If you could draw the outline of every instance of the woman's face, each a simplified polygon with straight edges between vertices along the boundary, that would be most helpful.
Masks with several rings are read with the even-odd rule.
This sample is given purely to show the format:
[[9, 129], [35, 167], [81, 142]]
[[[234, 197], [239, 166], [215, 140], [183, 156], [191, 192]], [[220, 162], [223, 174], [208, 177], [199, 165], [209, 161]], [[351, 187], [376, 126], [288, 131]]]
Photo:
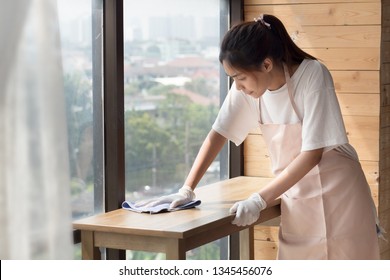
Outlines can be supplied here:
[[257, 98], [261, 97], [264, 93], [269, 87], [271, 83], [271, 77], [268, 71], [261, 69], [258, 71], [253, 71], [249, 72], [240, 70], [236, 70], [227, 63], [223, 62], [223, 66], [225, 71], [227, 75], [234, 79], [237, 90], [239, 90], [252, 97], [257, 99]]

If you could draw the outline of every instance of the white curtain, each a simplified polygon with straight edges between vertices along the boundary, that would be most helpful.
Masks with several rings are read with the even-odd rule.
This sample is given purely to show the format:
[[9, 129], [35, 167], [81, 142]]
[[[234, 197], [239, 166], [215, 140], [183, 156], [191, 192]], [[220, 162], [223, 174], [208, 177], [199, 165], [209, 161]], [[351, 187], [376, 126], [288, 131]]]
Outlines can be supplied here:
[[0, 259], [72, 259], [73, 254], [69, 181], [69, 175], [65, 103], [63, 87], [60, 42], [56, 0], [0, 0], [0, 134]]

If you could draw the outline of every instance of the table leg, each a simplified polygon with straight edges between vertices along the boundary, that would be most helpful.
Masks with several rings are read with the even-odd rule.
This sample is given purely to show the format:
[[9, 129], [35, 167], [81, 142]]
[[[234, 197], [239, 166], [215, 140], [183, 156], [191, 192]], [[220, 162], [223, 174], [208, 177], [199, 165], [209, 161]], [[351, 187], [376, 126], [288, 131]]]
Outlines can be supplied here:
[[248, 228], [239, 232], [239, 239], [240, 247], [239, 245], [240, 251], [240, 259], [243, 260], [253, 260], [254, 258], [254, 227], [252, 226]]
[[82, 255], [82, 259], [85, 260], [100, 260], [101, 258], [101, 254], [99, 248], [94, 246], [94, 232], [90, 231], [81, 231], [81, 235]]
[[231, 260], [239, 260], [240, 258], [240, 233], [238, 232], [236, 232], [229, 235], [229, 254], [228, 259]]
[[238, 232], [234, 233], [229, 236], [229, 260], [254, 260], [254, 228], [253, 226]]
[[181, 239], [168, 239], [166, 242], [166, 247], [165, 251], [166, 255], [166, 260], [185, 260], [186, 258], [186, 252], [184, 244], [184, 241]]

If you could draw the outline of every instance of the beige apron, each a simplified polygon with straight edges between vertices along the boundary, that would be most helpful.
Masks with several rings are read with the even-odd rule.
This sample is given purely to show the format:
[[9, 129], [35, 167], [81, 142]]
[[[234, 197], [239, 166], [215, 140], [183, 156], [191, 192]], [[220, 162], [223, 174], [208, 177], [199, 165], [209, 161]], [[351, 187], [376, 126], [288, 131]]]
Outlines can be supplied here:
[[[359, 162], [345, 154], [334, 149], [324, 153], [321, 162], [316, 166], [295, 185], [282, 195], [281, 210], [281, 221], [279, 233], [279, 246], [278, 259], [379, 259], [379, 251], [375, 215], [373, 211], [373, 202], [369, 187]], [[288, 166], [291, 161], [300, 154], [302, 142], [302, 123], [290, 124], [263, 124], [260, 116], [260, 125], [263, 135], [268, 147], [272, 164], [273, 173], [277, 175]], [[285, 71], [290, 100], [296, 114], [301, 119], [295, 104], [289, 75], [285, 66]]]

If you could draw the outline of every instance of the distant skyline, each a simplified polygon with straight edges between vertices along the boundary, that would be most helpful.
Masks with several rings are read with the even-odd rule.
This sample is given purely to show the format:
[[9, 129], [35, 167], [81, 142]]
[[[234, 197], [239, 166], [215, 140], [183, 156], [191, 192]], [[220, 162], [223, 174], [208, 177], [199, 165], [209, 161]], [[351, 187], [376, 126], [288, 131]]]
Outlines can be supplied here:
[[[144, 0], [135, 2], [132, 0], [124, 0], [124, 8], [127, 14], [133, 16], [139, 16], [139, 11], [143, 11], [143, 16], [179, 15], [186, 16], [191, 15], [195, 15], [199, 16], [204, 17], [216, 16], [215, 10], [219, 10], [219, 6], [220, 0], [191, 0], [193, 1], [185, 0]], [[136, 5], [136, 10], [132, 9], [132, 5]], [[158, 7], [156, 7], [156, 3], [159, 3]], [[205, 9], [206, 6], [209, 9]]]
[[[204, 32], [207, 32], [207, 28], [204, 26], [206, 18], [216, 18], [218, 21], [220, 8], [219, 9], [220, 0], [194, 0], [190, 1], [176, 0], [147, 0], [139, 1], [125, 0], [124, 4], [125, 16], [124, 20], [125, 24], [125, 35], [128, 39], [132, 38], [134, 29], [135, 29], [141, 29], [145, 39], [150, 39], [154, 35], [152, 31], [157, 29], [149, 25], [154, 22], [150, 18], [156, 18], [171, 17], [170, 23], [175, 25], [169, 28], [173, 28], [177, 31], [181, 29], [180, 35], [185, 33], [185, 28], [189, 28], [187, 34], [193, 34], [195, 38], [201, 37]], [[160, 4], [156, 8], [156, 3]], [[193, 20], [189, 19], [194, 16]], [[212, 30], [211, 32], [215, 34]]]
[[[218, 36], [219, 30], [210, 30], [209, 26], [216, 26], [214, 21], [218, 21], [220, 16], [220, 0], [144, 0], [140, 1], [128, 0], [124, 0], [124, 24], [125, 40], [131, 40], [135, 38], [146, 40], [155, 39], [156, 35], [167, 34], [170, 32], [174, 36], [181, 36], [196, 39], [213, 34]], [[59, 13], [59, 21], [62, 27], [64, 35], [74, 37], [79, 35], [84, 37], [85, 25], [90, 21], [93, 1], [103, 1], [101, 0], [57, 0]], [[84, 32], [80, 33], [80, 28], [84, 28]], [[167, 28], [166, 32], [162, 29]], [[157, 29], [161, 31], [156, 33]]]
[[[145, 17], [153, 16], [170, 15], [174, 16], [179, 15], [185, 16], [192, 15], [197, 15], [201, 17], [205, 17], [216, 16], [215, 11], [219, 9], [220, 0], [195, 0], [191, 1], [187, 0], [144, 0], [140, 1], [128, 0], [124, 0], [124, 8], [127, 15], [134, 17]], [[84, 16], [90, 14], [91, 10], [91, 4], [93, 0], [57, 0], [59, 10], [64, 19], [72, 19]], [[156, 7], [156, 3], [161, 4]], [[133, 5], [137, 5], [135, 10]], [[205, 5], [208, 9], [204, 9]]]

